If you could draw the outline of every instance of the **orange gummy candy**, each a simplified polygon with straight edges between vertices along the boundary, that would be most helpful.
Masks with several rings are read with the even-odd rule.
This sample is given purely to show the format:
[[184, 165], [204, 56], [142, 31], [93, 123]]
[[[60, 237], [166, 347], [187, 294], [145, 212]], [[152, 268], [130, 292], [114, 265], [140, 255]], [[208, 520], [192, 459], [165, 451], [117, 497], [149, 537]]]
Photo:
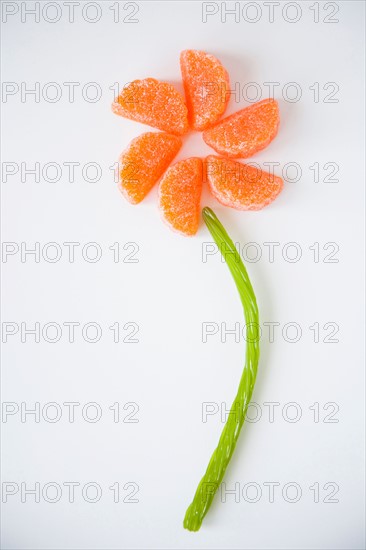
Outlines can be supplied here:
[[164, 133], [152, 132], [147, 132], [132, 140], [129, 146], [121, 155], [119, 159], [119, 188], [130, 203], [136, 204], [142, 201], [147, 194], [162, 175], [178, 152], [182, 144], [181, 138]]
[[181, 70], [188, 110], [189, 123], [193, 129], [200, 131], [212, 126], [225, 111], [229, 98], [229, 78], [228, 73], [217, 58], [202, 51], [192, 50], [186, 50], [181, 53], [180, 60]]
[[187, 236], [192, 236], [197, 232], [200, 218], [200, 200], [202, 188], [202, 159], [193, 157], [178, 162], [167, 170], [160, 183], [159, 188], [159, 204], [164, 219], [172, 229]]
[[281, 178], [269, 173], [265, 172], [258, 167], [249, 165], [211, 155], [206, 158], [206, 171], [207, 179], [210, 190], [213, 195], [221, 204], [240, 210], [259, 210], [271, 203], [276, 198], [283, 188], [283, 181]]
[[152, 78], [148, 78], [143, 80], [136, 80], [127, 85], [122, 91], [112, 105], [112, 109], [115, 114], [143, 123], [175, 135], [181, 135], [188, 131], [188, 127], [187, 108], [181, 95], [172, 85], [166, 82], [161, 82]]
[[273, 140], [277, 133], [279, 124], [279, 110], [277, 101], [270, 99], [265, 99], [239, 111], [217, 123], [214, 127], [204, 132], [203, 137], [204, 141], [216, 151], [220, 154], [234, 158], [246, 158], [251, 156], [263, 149]]

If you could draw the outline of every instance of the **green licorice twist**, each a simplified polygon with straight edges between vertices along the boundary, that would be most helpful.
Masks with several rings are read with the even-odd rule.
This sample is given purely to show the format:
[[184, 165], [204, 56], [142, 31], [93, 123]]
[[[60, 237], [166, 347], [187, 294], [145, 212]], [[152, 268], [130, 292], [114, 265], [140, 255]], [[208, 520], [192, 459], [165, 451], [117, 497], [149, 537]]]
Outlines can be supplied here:
[[259, 358], [259, 321], [258, 310], [255, 295], [245, 267], [231, 239], [213, 211], [206, 206], [203, 210], [203, 218], [210, 232], [226, 261], [237, 287], [243, 307], [246, 326], [246, 338], [247, 342], [244, 368], [236, 397], [231, 407], [229, 415], [218, 444], [212, 455], [206, 471], [198, 486], [192, 502], [188, 508], [184, 520], [184, 528], [193, 531], [199, 531], [202, 522], [210, 507], [216, 492], [220, 485], [235, 448], [246, 414], [251, 398], [256, 378]]

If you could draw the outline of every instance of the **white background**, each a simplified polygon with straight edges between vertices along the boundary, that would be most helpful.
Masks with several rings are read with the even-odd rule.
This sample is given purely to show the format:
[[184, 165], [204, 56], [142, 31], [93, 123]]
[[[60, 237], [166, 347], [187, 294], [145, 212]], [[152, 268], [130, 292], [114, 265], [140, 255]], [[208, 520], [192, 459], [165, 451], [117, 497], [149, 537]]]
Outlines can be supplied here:
[[[5, 549], [141, 549], [145, 548], [270, 549], [363, 549], [363, 320], [363, 106], [363, 2], [319, 3], [319, 23], [314, 23], [314, 3], [301, 2], [299, 21], [290, 24], [297, 8], [277, 6], [272, 24], [269, 20], [269, 8], [257, 1], [261, 14], [253, 24], [254, 10], [222, 21], [220, 11], [202, 22], [202, 3], [138, 2], [137, 23], [122, 22], [134, 8], [121, 4], [120, 21], [114, 24], [110, 2], [100, 2], [101, 19], [93, 24], [82, 18], [82, 4], [75, 8], [75, 22], [70, 24], [67, 6], [60, 2], [61, 19], [53, 24], [44, 20], [56, 17], [52, 7], [36, 24], [31, 14], [21, 21], [21, 10], [35, 3], [12, 3], [20, 10], [3, 23], [3, 81], [30, 88], [40, 83], [39, 103], [31, 94], [22, 99], [20, 91], [3, 99], [3, 161], [26, 164], [58, 162], [63, 168], [60, 180], [54, 183], [28, 175], [22, 183], [20, 171], [3, 182], [2, 241], [33, 244], [60, 243], [63, 257], [54, 263], [28, 255], [23, 263], [19, 252], [3, 262], [2, 322], [33, 323], [97, 322], [104, 333], [95, 345], [83, 340], [79, 328], [71, 345], [65, 326], [60, 341], [53, 344], [28, 336], [23, 344], [19, 331], [3, 345], [2, 400], [32, 407], [56, 401], [62, 408], [62, 418], [54, 423], [28, 415], [23, 423], [19, 412], [3, 420], [3, 481], [19, 484], [19, 491], [2, 506], [2, 544]], [[243, 367], [245, 343], [229, 335], [223, 344], [218, 333], [202, 343], [202, 322], [227, 323], [228, 329], [243, 320], [239, 298], [227, 268], [217, 253], [202, 261], [203, 244], [212, 240], [203, 224], [195, 238], [187, 239], [170, 232], [159, 217], [156, 188], [137, 208], [129, 205], [119, 193], [110, 168], [131, 139], [147, 128], [111, 113], [112, 85], [150, 76], [175, 83], [180, 90], [179, 52], [187, 48], [202, 49], [218, 56], [241, 91], [248, 82], [257, 82], [266, 98], [265, 82], [279, 82], [275, 92], [281, 108], [281, 127], [277, 139], [253, 160], [278, 162], [277, 175], [288, 161], [301, 165], [302, 175], [297, 183], [286, 181], [282, 195], [262, 212], [238, 212], [218, 205], [204, 189], [202, 204], [211, 205], [238, 244], [256, 243], [263, 256], [256, 262], [245, 261], [257, 296], [262, 322], [280, 322], [272, 344], [264, 327], [258, 377], [253, 398], [263, 415], [257, 423], [246, 423], [225, 479], [227, 489], [239, 488], [239, 503], [231, 493], [224, 500], [219, 493], [199, 533], [189, 533], [182, 528], [183, 517], [223, 428], [218, 412], [202, 422], [202, 402], [231, 405]], [[59, 502], [49, 503], [42, 495], [39, 503], [30, 495], [21, 503], [20, 483], [29, 488], [55, 481], [64, 489]], [[139, 343], [114, 343], [110, 327], [114, 323], [137, 322]], [[198, 132], [188, 134], [178, 158], [209, 154]], [[120, 482], [122, 499], [131, 491], [122, 489], [128, 481], [139, 484], [138, 503], [114, 502], [110, 486]], [[114, 262], [110, 246], [119, 241], [123, 258], [130, 251], [122, 248], [128, 242], [138, 243], [137, 263]], [[126, 402], [138, 403], [137, 423], [114, 422], [110, 406], [119, 401], [123, 418], [132, 409], [122, 410]], [[97, 482], [103, 491], [99, 503], [87, 503], [80, 492], [87, 482]], [[82, 418], [81, 409], [88, 402], [98, 402], [103, 414], [99, 422], [91, 423]], [[100, 245], [103, 257], [95, 264], [82, 259], [82, 246], [93, 241]], [[95, 184], [84, 179], [80, 168], [87, 162], [98, 162], [103, 172]], [[299, 501], [291, 504], [281, 495], [284, 485], [295, 481], [303, 491]], [[290, 322], [299, 324], [303, 334], [295, 344], [282, 337], [283, 326]], [[97, 82], [102, 92], [98, 102], [87, 101], [81, 92], [88, 82]], [[297, 82], [303, 94], [296, 103], [281, 95], [288, 82]], [[297, 242], [302, 254], [298, 262], [290, 262], [282, 256], [288, 242]], [[263, 493], [256, 503], [242, 496], [247, 483], [257, 483]], [[298, 422], [286, 421], [286, 404], [295, 401], [302, 412]], [[325, 343], [328, 321], [339, 325], [338, 343]], [[61, 90], [59, 102], [49, 102], [45, 85], [55, 81]], [[331, 170], [321, 168], [328, 162], [338, 163], [337, 182], [323, 181]], [[332, 489], [323, 489], [328, 482], [338, 484], [337, 503], [323, 502]], [[69, 262], [64, 242], [79, 242], [74, 263]], [[74, 423], [69, 422], [64, 402], [79, 402]], [[326, 403], [336, 403], [335, 423], [325, 422]], [[323, 102], [333, 88], [323, 89], [329, 81], [339, 86], [334, 103]], [[71, 504], [64, 481], [81, 483]], [[340, 247], [332, 263], [324, 261], [333, 248], [322, 249], [330, 241]], [[64, 162], [80, 162], [71, 183]], [[243, 97], [238, 103], [232, 97], [227, 113], [249, 104]], [[278, 242], [273, 263], [269, 262], [267, 242]], [[269, 502], [267, 482], [278, 482], [273, 503]], [[273, 423], [268, 420], [268, 402], [278, 402]], [[71, 102], [65, 82], [80, 83]], [[320, 342], [315, 344], [311, 325], [320, 325]], [[310, 165], [320, 164], [320, 181], [316, 183]], [[313, 483], [320, 484], [320, 503], [314, 503]], [[313, 403], [319, 403], [320, 421], [314, 423]], [[319, 243], [320, 259], [314, 262], [313, 243]], [[314, 96], [314, 83], [319, 83], [319, 102]], [[340, 20], [335, 23], [324, 23], [326, 17]], [[88, 18], [96, 17], [91, 7]]]

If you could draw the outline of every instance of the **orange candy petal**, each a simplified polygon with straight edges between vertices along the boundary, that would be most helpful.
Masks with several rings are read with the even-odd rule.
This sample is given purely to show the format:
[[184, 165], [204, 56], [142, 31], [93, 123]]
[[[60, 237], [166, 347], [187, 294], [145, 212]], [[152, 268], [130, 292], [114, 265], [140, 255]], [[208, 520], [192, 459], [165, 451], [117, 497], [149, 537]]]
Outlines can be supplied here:
[[141, 202], [162, 175], [178, 152], [182, 144], [181, 138], [164, 133], [147, 132], [132, 140], [129, 146], [121, 155], [119, 161], [119, 188], [127, 199], [133, 204]]
[[161, 181], [159, 187], [159, 204], [164, 219], [172, 229], [187, 236], [192, 236], [197, 232], [200, 218], [200, 200], [202, 188], [202, 160], [198, 158], [189, 158], [177, 163], [168, 169]]
[[208, 128], [214, 124], [225, 111], [229, 98], [229, 77], [227, 72], [218, 59], [213, 56], [201, 51], [193, 50], [186, 50], [181, 53], [180, 60], [182, 76], [188, 110], [189, 123], [192, 128], [199, 131]]
[[143, 123], [175, 135], [181, 135], [188, 131], [187, 109], [183, 98], [175, 88], [169, 83], [158, 81], [152, 78], [148, 78], [143, 80], [135, 80], [125, 87], [112, 105], [112, 109], [115, 114]]
[[207, 179], [211, 193], [222, 204], [240, 210], [259, 210], [271, 203], [276, 198], [283, 188], [283, 180], [279, 177], [273, 175], [263, 171], [259, 168], [234, 161], [218, 157], [212, 155], [206, 158], [206, 169]]
[[220, 154], [234, 158], [248, 158], [266, 147], [273, 140], [277, 133], [279, 124], [279, 110], [277, 101], [270, 99], [266, 99], [247, 107], [224, 119], [213, 127], [203, 133], [203, 138], [205, 142]]

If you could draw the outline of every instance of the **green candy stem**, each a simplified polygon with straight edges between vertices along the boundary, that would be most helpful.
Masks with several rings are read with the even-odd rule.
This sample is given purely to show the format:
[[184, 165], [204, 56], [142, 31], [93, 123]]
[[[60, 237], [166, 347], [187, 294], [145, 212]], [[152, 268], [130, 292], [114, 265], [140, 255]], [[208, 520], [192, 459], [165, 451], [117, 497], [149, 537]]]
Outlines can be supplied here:
[[235, 448], [246, 414], [251, 398], [256, 378], [259, 358], [259, 315], [255, 295], [245, 267], [231, 239], [211, 208], [205, 207], [202, 212], [204, 221], [227, 263], [238, 290], [243, 307], [246, 326], [246, 349], [245, 364], [238, 390], [217, 446], [212, 455], [206, 471], [198, 486], [192, 502], [188, 508], [184, 520], [184, 528], [193, 531], [199, 531], [202, 522], [210, 507], [216, 492], [220, 485]]

